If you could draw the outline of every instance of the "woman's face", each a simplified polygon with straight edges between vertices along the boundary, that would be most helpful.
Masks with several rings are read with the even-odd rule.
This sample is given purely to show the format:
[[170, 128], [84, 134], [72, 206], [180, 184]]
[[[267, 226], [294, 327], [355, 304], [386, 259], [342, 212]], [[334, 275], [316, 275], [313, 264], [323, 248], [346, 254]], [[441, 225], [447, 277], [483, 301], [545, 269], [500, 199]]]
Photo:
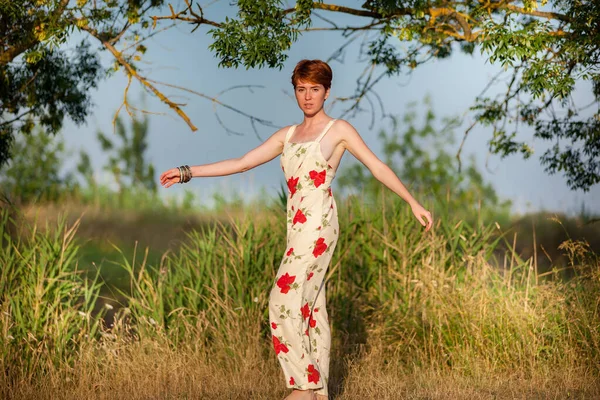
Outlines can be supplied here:
[[329, 94], [329, 89], [325, 90], [324, 85], [315, 83], [299, 81], [295, 88], [295, 95], [299, 106], [306, 115], [314, 115], [322, 109], [325, 100]]

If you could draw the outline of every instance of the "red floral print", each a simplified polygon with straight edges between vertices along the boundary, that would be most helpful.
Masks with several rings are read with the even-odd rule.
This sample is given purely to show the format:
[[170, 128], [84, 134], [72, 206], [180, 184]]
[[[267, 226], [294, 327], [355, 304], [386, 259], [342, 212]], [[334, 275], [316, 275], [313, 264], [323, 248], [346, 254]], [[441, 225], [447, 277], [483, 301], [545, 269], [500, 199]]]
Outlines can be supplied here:
[[332, 195], [332, 191], [330, 186], [328, 189], [329, 196], [331, 197]]
[[313, 254], [315, 258], [322, 254], [327, 248], [328, 247], [326, 243], [324, 243], [324, 238], [320, 237], [316, 242], [315, 246], [313, 250]]
[[295, 385], [295, 382], [294, 377], [290, 377], [289, 384], [291, 385]]
[[320, 172], [313, 170], [309, 172], [309, 177], [313, 180], [315, 187], [318, 187], [325, 182], [326, 176], [326, 170], [323, 170]]
[[305, 335], [308, 336], [309, 336], [309, 331], [307, 328], [305, 331]]
[[315, 368], [313, 364], [310, 364], [308, 367], [308, 380], [309, 384], [311, 382], [317, 384], [318, 384], [320, 377], [319, 371], [316, 369]]
[[291, 276], [287, 273], [278, 278], [277, 285], [280, 289], [281, 293], [286, 294], [288, 293], [290, 289], [290, 285], [295, 281], [295, 276]]
[[302, 307], [301, 306], [301, 310], [303, 318], [304, 319], [308, 318], [310, 314], [310, 310], [309, 307], [308, 302]]
[[286, 254], [288, 256], [290, 256], [293, 252], [294, 249], [292, 248], [294, 247], [290, 248]]
[[300, 177], [292, 178], [294, 177], [290, 177], [290, 178], [287, 182], [288, 188], [290, 192], [290, 198], [292, 197], [297, 190], [297, 188], [296, 188], [299, 178]]
[[314, 318], [313, 320], [312, 313], [309, 318], [309, 325], [312, 329], [313, 328], [316, 326], [316, 321]]
[[300, 209], [298, 209], [293, 219], [293, 225], [298, 222], [303, 223], [305, 223], [307, 220], [306, 216], [303, 213]]
[[277, 337], [275, 336], [273, 336], [273, 343], [276, 354], [277, 356], [280, 352], [287, 353], [289, 350], [285, 344], [281, 343]]
[[273, 322], [272, 321], [271, 326], [273, 329], [277, 329], [277, 324]]
[[311, 279], [314, 274], [313, 272], [310, 272], [307, 278], [307, 282], [308, 281]]

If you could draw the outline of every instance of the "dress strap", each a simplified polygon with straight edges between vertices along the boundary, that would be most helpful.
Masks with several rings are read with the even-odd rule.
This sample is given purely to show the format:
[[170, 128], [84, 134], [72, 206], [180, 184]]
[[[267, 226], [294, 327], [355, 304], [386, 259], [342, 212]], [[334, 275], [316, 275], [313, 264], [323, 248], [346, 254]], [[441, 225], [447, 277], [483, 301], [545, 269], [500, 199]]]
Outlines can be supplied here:
[[332, 119], [326, 126], [323, 131], [315, 141], [317, 142], [321, 142], [320, 141], [325, 135], [336, 120], [337, 119]]
[[285, 144], [287, 143], [294, 132], [297, 126], [298, 125], [291, 125], [286, 134], [285, 140], [284, 143]]

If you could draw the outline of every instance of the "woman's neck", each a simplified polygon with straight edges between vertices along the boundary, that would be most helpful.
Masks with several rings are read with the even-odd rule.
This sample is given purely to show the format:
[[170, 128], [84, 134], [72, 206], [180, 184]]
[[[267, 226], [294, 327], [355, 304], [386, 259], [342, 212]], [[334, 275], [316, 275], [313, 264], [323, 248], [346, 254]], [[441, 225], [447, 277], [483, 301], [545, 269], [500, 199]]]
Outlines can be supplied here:
[[304, 120], [302, 124], [304, 127], [309, 128], [313, 126], [321, 124], [323, 121], [331, 119], [326, 114], [322, 107], [317, 113], [311, 115], [305, 114], [304, 115]]

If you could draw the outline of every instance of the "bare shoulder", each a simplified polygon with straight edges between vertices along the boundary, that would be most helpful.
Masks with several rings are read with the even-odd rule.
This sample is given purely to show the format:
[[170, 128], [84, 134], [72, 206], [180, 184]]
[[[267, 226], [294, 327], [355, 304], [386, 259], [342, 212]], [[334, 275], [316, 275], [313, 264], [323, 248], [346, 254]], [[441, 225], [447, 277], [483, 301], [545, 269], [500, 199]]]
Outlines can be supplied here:
[[352, 146], [352, 144], [362, 140], [358, 132], [354, 127], [354, 126], [347, 121], [343, 119], [337, 119], [334, 125], [336, 134], [336, 136], [341, 144], [342, 143], [345, 148], [348, 148]]
[[355, 130], [355, 128], [347, 121], [343, 119], [336, 119], [336, 121], [334, 125], [333, 125], [336, 129], [340, 130]]
[[267, 139], [267, 141], [274, 141], [279, 142], [283, 145], [286, 136], [289, 130], [293, 125], [288, 125], [281, 128], [271, 135], [272, 136]]

